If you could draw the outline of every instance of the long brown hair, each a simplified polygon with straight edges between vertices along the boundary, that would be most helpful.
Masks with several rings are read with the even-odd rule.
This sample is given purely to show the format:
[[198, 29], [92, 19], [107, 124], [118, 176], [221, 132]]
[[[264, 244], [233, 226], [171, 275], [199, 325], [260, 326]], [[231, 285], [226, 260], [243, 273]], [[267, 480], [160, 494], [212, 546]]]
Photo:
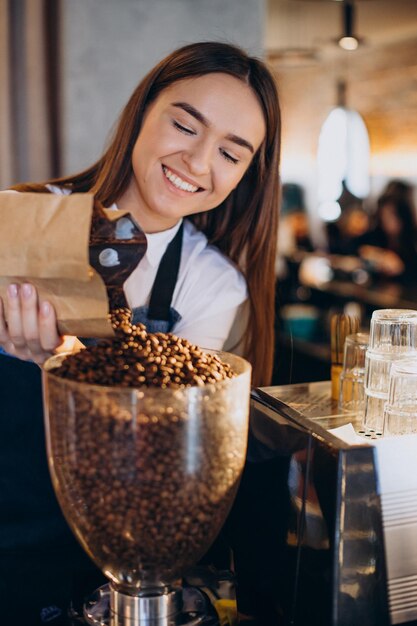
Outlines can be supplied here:
[[[215, 245], [241, 269], [247, 281], [250, 305], [249, 323], [245, 333], [244, 354], [253, 366], [253, 384], [257, 386], [269, 384], [272, 371], [274, 347], [275, 277], [274, 271], [279, 203], [280, 111], [276, 86], [270, 73], [262, 61], [248, 55], [238, 47], [218, 42], [199, 42], [182, 47], [166, 57], [147, 74], [135, 90], [122, 113], [117, 127], [105, 153], [94, 165], [78, 174], [49, 181], [55, 184], [68, 187], [77, 192], [91, 191], [106, 207], [117, 201], [127, 188], [132, 175], [131, 159], [133, 148], [139, 133], [146, 109], [162, 91], [177, 81], [210, 73], [227, 73], [249, 85], [257, 96], [262, 108], [266, 125], [266, 136], [240, 183], [219, 206], [212, 210], [187, 217], [207, 236], [209, 243]], [[38, 187], [21, 185], [14, 188], [21, 190]]]

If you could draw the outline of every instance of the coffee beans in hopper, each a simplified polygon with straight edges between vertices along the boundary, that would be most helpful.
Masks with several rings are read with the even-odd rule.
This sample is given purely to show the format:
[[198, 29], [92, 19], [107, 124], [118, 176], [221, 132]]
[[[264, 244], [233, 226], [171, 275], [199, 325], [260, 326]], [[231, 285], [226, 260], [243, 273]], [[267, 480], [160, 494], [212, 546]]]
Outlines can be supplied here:
[[134, 387], [144, 385], [148, 386], [155, 385], [162, 388], [177, 386], [202, 385], [230, 378], [234, 375], [230, 366], [222, 362], [217, 355], [205, 352], [191, 343], [172, 334], [162, 333], [147, 333], [145, 326], [141, 324], [135, 325], [130, 322], [130, 309], [117, 309], [111, 313], [111, 321], [117, 337], [111, 342], [101, 342], [95, 346], [91, 346], [75, 354], [68, 356], [60, 368], [54, 371], [59, 376], [80, 382], [113, 386]]
[[[223, 382], [235, 378], [231, 367], [217, 357], [172, 334], [147, 333], [144, 326], [130, 324], [130, 310], [120, 309], [111, 314], [116, 337], [112, 342], [102, 342], [67, 357], [48, 380], [48, 401], [51, 420], [51, 444], [58, 496], [66, 516], [85, 548], [108, 576], [128, 593], [144, 585], [169, 583], [202, 556], [222, 526], [235, 493], [243, 465], [246, 446], [246, 407], [237, 411], [234, 403], [241, 405], [238, 386], [232, 394], [227, 390], [221, 391]], [[95, 391], [88, 385], [74, 385], [73, 381], [107, 386]], [[122, 395], [118, 387], [137, 388], [130, 393], [127, 388]], [[190, 394], [190, 387], [195, 387], [198, 395]]]

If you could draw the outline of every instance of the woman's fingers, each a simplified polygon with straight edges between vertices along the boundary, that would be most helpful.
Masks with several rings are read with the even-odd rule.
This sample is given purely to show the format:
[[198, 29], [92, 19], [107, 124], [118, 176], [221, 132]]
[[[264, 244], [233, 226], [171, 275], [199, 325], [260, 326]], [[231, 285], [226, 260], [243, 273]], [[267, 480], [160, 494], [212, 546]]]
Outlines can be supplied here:
[[[0, 302], [0, 345], [9, 353], [23, 359], [30, 359], [40, 364], [44, 362], [51, 354], [55, 348], [61, 344], [62, 340], [58, 333], [57, 328], [56, 316], [53, 308], [49, 302], [44, 301], [39, 304], [36, 290], [32, 285], [25, 283], [19, 287], [15, 285], [8, 286], [6, 303]], [[7, 324], [6, 321], [5, 306], [7, 310]]]
[[53, 352], [62, 342], [62, 338], [58, 333], [56, 315], [54, 310], [50, 303], [46, 301], [41, 301], [39, 308], [39, 323], [40, 343], [44, 351]]
[[2, 298], [0, 298], [0, 345], [5, 346], [9, 342], [9, 338], [7, 326], [5, 319], [5, 315], [4, 306]]
[[29, 349], [33, 354], [37, 354], [43, 351], [40, 341], [40, 337], [38, 321], [38, 307], [36, 291], [32, 285], [26, 283], [21, 286], [20, 291], [21, 313], [22, 327], [23, 335], [25, 339], [25, 343]]
[[10, 339], [16, 349], [25, 348], [26, 346], [26, 340], [23, 333], [23, 327], [21, 305], [19, 294], [19, 287], [15, 284], [10, 284], [7, 289], [7, 308], [8, 334]]
[[0, 347], [4, 349], [7, 353], [13, 355], [18, 356], [21, 358], [29, 358], [29, 350], [26, 348], [16, 348], [16, 347], [10, 337], [9, 332], [8, 325], [6, 321], [6, 316], [5, 312], [6, 306], [4, 301], [0, 297]]
[[57, 324], [55, 312], [53, 308], [49, 302], [45, 301], [38, 303], [38, 298], [35, 288], [29, 284], [23, 284], [21, 290], [22, 320], [23, 332], [28, 346], [33, 353], [37, 353], [52, 352], [62, 341], [57, 331]]

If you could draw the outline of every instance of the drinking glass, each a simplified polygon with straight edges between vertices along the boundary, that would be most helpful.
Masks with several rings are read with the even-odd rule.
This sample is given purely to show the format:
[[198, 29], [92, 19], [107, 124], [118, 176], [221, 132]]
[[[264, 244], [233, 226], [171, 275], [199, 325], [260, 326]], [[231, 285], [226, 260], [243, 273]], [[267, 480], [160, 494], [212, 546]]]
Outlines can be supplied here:
[[365, 395], [364, 430], [382, 433], [384, 425], [384, 406], [388, 398], [389, 376], [391, 367], [393, 362], [402, 359], [406, 359], [417, 355], [417, 311], [410, 309], [381, 309], [373, 312], [370, 328], [369, 346], [366, 351], [365, 366]]
[[406, 351], [413, 349], [417, 349], [417, 310], [407, 309], [380, 309], [373, 312], [370, 327], [370, 332], [369, 349], [374, 352], [388, 354]]
[[343, 368], [340, 377], [340, 385], [339, 408], [344, 411], [359, 413], [364, 410], [364, 402], [365, 398], [364, 393], [365, 356], [369, 340], [369, 333], [358, 332], [351, 334], [346, 337], [344, 348]]
[[393, 362], [390, 372], [388, 398], [384, 408], [384, 435], [396, 435], [417, 433], [417, 356], [415, 358]]

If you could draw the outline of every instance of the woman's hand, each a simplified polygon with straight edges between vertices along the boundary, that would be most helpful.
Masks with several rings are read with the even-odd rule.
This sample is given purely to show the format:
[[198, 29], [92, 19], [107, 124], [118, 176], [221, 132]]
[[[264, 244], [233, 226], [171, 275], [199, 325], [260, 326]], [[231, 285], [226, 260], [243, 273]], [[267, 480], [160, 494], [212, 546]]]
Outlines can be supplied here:
[[20, 286], [11, 283], [7, 290], [7, 297], [4, 303], [0, 297], [0, 345], [6, 352], [23, 360], [31, 360], [39, 364], [44, 362], [62, 342], [62, 337], [58, 335], [55, 311], [49, 302], [43, 301], [39, 302], [37, 293], [33, 285], [27, 283]]

